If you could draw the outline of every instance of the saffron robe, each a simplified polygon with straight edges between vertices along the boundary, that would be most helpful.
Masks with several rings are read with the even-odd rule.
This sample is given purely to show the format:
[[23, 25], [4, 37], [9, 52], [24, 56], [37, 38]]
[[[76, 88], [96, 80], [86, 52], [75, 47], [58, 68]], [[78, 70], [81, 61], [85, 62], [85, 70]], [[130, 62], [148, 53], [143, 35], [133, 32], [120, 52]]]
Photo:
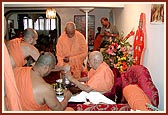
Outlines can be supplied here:
[[84, 37], [81, 33], [76, 30], [75, 33], [75, 34], [72, 38], [68, 38], [67, 34], [65, 32], [59, 37], [56, 47], [56, 54], [58, 61], [57, 65], [62, 66], [63, 66], [65, 62], [62, 60], [66, 57], [69, 57], [69, 62], [68, 62], [70, 66], [72, 74], [73, 74], [74, 78], [78, 79], [79, 78], [81, 77], [81, 71], [83, 70], [82, 66], [84, 62], [84, 60], [88, 54], [88, 48]]
[[145, 41], [146, 39], [146, 15], [143, 13], [141, 13], [140, 16], [138, 30], [137, 28], [136, 34], [134, 40], [133, 47], [134, 45], [134, 52], [133, 57], [135, 60], [134, 64], [137, 65], [138, 65], [142, 64], [144, 56]]
[[24, 53], [23, 55], [21, 47], [21, 40], [23, 39], [19, 38], [14, 38], [16, 39], [13, 39], [8, 42], [9, 44], [8, 43], [8, 48], [9, 52], [13, 59], [15, 63], [15, 67], [21, 67], [25, 65]]
[[23, 111], [49, 111], [50, 109], [46, 104], [42, 105], [38, 105], [34, 99], [33, 91], [32, 86], [30, 74], [31, 67], [18, 67], [14, 68], [14, 74], [16, 82], [16, 84], [20, 94], [20, 100]]
[[6, 109], [9, 111], [18, 111], [22, 110], [20, 103], [19, 97], [20, 99], [20, 97], [16, 84], [13, 71], [12, 66], [10, 62], [10, 59], [9, 54], [7, 50], [5, 43], [4, 45], [4, 75], [5, 91], [5, 99]]
[[94, 41], [94, 44], [93, 51], [98, 51], [102, 42], [103, 36], [100, 34], [99, 34]]
[[99, 92], [106, 93], [106, 92], [110, 92], [114, 84], [114, 76], [113, 72], [105, 62], [103, 62], [103, 63], [99, 65], [99, 66], [96, 70], [92, 69], [90, 69], [90, 71], [88, 73], [88, 80], [86, 84], [93, 89]]
[[130, 85], [125, 86], [123, 89], [123, 95], [127, 101], [131, 108], [131, 109], [135, 110], [148, 111], [150, 110], [148, 108], [147, 110], [146, 103], [151, 104], [151, 102], [148, 97], [144, 92], [139, 86], [135, 84], [135, 85], [130, 84]]

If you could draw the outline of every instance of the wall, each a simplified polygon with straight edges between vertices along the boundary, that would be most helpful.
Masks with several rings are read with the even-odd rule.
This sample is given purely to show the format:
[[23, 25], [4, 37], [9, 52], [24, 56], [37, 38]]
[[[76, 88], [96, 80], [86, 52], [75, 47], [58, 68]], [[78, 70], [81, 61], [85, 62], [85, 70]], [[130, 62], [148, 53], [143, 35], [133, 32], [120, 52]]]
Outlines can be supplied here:
[[[84, 15], [86, 14], [78, 9], [80, 8], [56, 8], [57, 12], [59, 15], [61, 19], [61, 30], [63, 33], [66, 22], [70, 21], [74, 21], [74, 15]], [[110, 15], [108, 14], [110, 10], [111, 9], [103, 9], [97, 8], [93, 10], [94, 11], [89, 12], [89, 15], [95, 15], [95, 33], [96, 31], [97, 26], [101, 26], [100, 19], [102, 16], [106, 16]], [[107, 13], [104, 13], [105, 12]]]
[[[165, 55], [166, 57], [165, 50], [166, 50], [165, 47], [166, 40], [165, 39], [165, 24], [155, 25], [150, 23], [150, 18], [151, 4], [142, 4], [138, 3], [136, 4], [132, 4], [124, 5], [126, 6], [122, 9], [116, 9], [114, 10], [116, 19], [116, 24], [119, 30], [124, 32], [125, 33], [124, 35], [128, 34], [133, 27], [135, 31], [137, 29], [139, 21], [140, 13], [143, 12], [146, 14], [146, 31], [147, 35], [146, 42], [146, 47], [144, 56], [144, 60], [143, 65], [147, 67], [152, 77], [152, 79], [157, 88], [159, 92], [159, 109], [162, 110], [166, 110], [165, 101], [167, 100], [164, 100], [166, 91], [165, 90], [166, 87], [164, 87], [166, 83], [165, 72], [166, 72], [165, 67]], [[133, 43], [133, 37], [128, 40], [131, 43]]]

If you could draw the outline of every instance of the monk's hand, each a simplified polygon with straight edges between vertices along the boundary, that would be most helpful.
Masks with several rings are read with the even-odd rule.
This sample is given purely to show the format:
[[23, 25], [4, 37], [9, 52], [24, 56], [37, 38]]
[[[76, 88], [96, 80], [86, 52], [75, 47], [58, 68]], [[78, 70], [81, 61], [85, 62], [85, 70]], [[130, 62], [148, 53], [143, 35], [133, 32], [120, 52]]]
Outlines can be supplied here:
[[65, 78], [66, 78], [72, 82], [73, 78], [73, 77], [70, 71], [69, 71], [65, 73]]
[[70, 71], [70, 65], [68, 64], [64, 64], [66, 65], [62, 66], [62, 70], [66, 72], [65, 73], [69, 71]]
[[68, 100], [71, 98], [72, 94], [69, 90], [65, 89], [64, 92], [64, 98]]
[[66, 57], [62, 60], [66, 63], [70, 62], [69, 61], [69, 57]]

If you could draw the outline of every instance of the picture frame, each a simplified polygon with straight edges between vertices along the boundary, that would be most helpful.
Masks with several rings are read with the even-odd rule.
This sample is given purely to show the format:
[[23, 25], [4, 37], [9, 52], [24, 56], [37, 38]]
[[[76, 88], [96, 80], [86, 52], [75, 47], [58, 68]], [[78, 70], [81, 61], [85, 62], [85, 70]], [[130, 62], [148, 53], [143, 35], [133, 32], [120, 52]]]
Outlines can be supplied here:
[[151, 4], [151, 12], [150, 23], [153, 24], [160, 24], [164, 23], [164, 4]]
[[[88, 15], [88, 44], [89, 46], [93, 46], [94, 41], [95, 29], [95, 16], [93, 15]], [[74, 22], [76, 25], [76, 29], [84, 35], [86, 39], [86, 15], [74, 15]]]

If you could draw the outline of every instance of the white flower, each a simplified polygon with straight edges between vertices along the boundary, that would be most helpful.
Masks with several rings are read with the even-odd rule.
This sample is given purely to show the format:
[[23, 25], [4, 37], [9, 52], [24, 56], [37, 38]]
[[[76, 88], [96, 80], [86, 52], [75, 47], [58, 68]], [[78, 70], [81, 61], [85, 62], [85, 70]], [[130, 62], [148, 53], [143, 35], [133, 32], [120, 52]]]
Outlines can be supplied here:
[[118, 45], [117, 49], [119, 49], [121, 46], [122, 45]]

